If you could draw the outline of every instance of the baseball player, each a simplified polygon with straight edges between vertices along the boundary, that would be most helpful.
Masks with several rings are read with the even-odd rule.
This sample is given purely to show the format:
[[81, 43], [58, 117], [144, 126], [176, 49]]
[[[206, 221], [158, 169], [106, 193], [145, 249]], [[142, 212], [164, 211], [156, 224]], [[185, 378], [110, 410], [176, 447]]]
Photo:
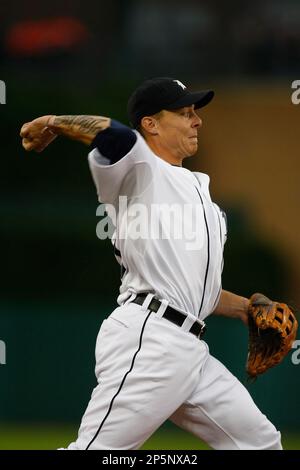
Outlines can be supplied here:
[[[209, 178], [206, 174], [190, 171], [182, 167], [182, 160], [197, 153], [198, 137], [202, 122], [196, 111], [212, 100], [214, 93], [210, 90], [190, 92], [180, 80], [169, 78], [155, 78], [144, 82], [132, 94], [128, 103], [128, 112], [132, 129], [110, 118], [95, 116], [43, 116], [23, 125], [21, 135], [25, 149], [40, 152], [58, 136], [62, 135], [89, 145], [88, 161], [99, 199], [114, 216], [115, 231], [112, 238], [116, 257], [123, 268], [118, 306], [101, 325], [96, 344], [96, 362], [95, 373], [98, 381], [82, 419], [77, 440], [69, 445], [69, 450], [124, 449], [138, 449], [166, 419], [197, 436], [215, 449], [281, 449], [280, 434], [256, 406], [246, 389], [220, 362], [210, 355], [209, 349], [203, 338], [206, 317], [212, 313], [240, 319], [246, 324], [249, 300], [222, 289], [223, 248], [226, 240], [226, 220], [223, 212], [212, 202], [209, 191]], [[170, 209], [167, 218], [165, 208]]]

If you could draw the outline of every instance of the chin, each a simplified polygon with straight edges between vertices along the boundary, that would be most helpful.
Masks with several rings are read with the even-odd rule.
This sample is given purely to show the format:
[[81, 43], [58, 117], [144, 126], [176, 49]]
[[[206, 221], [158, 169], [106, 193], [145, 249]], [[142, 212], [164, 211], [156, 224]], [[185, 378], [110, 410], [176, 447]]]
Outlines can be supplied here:
[[197, 153], [198, 147], [198, 145], [196, 145], [192, 147], [188, 154], [188, 156], [193, 156]]

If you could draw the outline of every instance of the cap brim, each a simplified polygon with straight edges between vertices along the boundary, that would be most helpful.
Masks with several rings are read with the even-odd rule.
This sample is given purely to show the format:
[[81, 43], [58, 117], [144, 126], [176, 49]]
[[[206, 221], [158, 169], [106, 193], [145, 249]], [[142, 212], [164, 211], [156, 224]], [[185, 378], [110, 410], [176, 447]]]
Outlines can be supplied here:
[[178, 109], [183, 107], [195, 105], [195, 109], [197, 109], [205, 106], [213, 99], [214, 95], [214, 91], [212, 90], [205, 90], [203, 91], [195, 92], [193, 93], [189, 93], [179, 99], [171, 105], [164, 109], [172, 110], [170, 109]]

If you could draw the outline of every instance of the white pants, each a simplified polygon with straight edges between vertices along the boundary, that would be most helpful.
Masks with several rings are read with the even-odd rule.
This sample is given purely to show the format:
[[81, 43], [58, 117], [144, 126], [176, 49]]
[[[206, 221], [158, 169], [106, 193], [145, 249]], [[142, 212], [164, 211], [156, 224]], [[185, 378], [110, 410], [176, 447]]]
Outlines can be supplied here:
[[82, 420], [77, 440], [68, 446], [68, 450], [109, 450], [138, 449], [166, 419], [170, 418], [175, 424], [197, 436], [215, 449], [281, 449], [280, 434], [256, 406], [244, 386], [217, 360], [211, 356], [205, 342], [155, 313], [151, 313], [135, 303], [130, 303], [116, 309], [101, 325], [96, 346], [96, 375], [98, 384], [93, 391], [92, 396]]

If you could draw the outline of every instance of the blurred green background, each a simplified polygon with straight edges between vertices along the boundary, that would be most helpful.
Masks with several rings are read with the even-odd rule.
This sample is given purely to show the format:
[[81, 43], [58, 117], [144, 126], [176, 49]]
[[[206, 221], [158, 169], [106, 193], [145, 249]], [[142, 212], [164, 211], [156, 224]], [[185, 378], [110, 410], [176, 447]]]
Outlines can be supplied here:
[[[0, 203], [1, 228], [0, 339], [6, 346], [6, 357], [0, 366], [0, 449], [50, 449], [66, 445], [74, 439], [94, 383], [94, 345], [101, 322], [115, 307], [119, 284], [119, 270], [109, 242], [96, 239], [96, 194], [86, 161], [87, 147], [58, 138], [43, 154], [26, 154], [20, 146], [19, 129], [23, 123], [43, 114], [102, 114], [127, 122], [126, 105], [128, 96], [138, 82], [149, 76], [174, 76], [194, 87], [216, 89], [215, 103], [205, 113], [199, 155], [187, 163], [188, 168], [211, 174], [211, 190], [215, 200], [227, 213], [229, 230], [222, 287], [247, 297], [258, 290], [272, 297], [299, 305], [300, 255], [298, 236], [299, 214], [299, 108], [291, 103], [291, 83], [300, 77], [300, 4], [291, 0], [286, 2], [204, 1], [149, 0], [66, 2], [52, 1], [50, 5], [28, 1], [0, 3], [0, 79], [6, 82], [6, 104], [0, 107], [1, 125], [1, 196]], [[247, 330], [236, 321], [209, 317], [206, 339], [211, 351], [245, 384], [260, 408], [282, 432], [285, 449], [300, 449], [299, 365], [293, 364], [291, 357], [252, 384], [247, 384], [244, 369], [247, 351]], [[194, 438], [166, 423], [145, 445], [146, 449], [188, 449], [207, 448]]]

